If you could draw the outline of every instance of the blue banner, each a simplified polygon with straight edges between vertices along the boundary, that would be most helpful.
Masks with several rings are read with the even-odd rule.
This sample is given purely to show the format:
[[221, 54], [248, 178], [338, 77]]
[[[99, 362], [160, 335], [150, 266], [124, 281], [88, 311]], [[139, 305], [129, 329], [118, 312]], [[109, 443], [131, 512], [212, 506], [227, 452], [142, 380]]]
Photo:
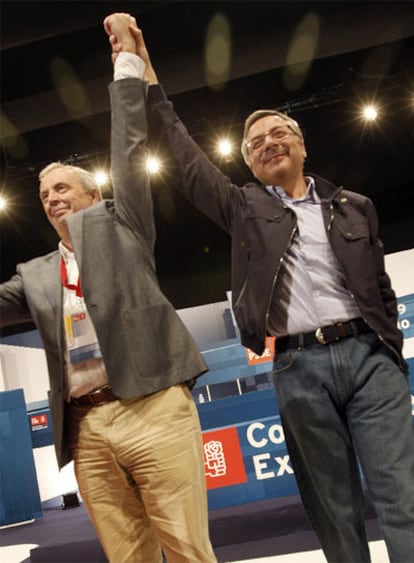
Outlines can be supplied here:
[[398, 309], [398, 325], [403, 333], [404, 339], [414, 337], [414, 294], [410, 294], [397, 299]]

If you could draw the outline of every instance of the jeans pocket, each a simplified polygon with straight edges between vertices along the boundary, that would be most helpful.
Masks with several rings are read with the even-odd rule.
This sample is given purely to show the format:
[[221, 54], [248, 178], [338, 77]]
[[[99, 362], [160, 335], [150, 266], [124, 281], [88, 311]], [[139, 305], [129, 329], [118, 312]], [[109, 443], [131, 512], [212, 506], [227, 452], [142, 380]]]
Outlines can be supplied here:
[[287, 351], [280, 354], [279, 353], [273, 363], [272, 375], [275, 379], [278, 375], [292, 367], [295, 358], [298, 351]]

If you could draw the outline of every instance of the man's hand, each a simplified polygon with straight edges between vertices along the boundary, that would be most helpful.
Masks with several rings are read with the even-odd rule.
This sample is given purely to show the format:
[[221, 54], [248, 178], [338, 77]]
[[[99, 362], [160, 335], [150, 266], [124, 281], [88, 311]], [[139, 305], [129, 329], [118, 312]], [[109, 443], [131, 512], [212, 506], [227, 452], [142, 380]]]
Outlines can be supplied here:
[[145, 71], [142, 79], [147, 81], [151, 84], [157, 84], [158, 80], [155, 72], [152, 66], [148, 51], [146, 47], [142, 32], [138, 27], [135, 18], [125, 13], [114, 13], [104, 19], [104, 28], [109, 37], [109, 39], [112, 49], [112, 61], [114, 62], [119, 52], [128, 52], [136, 54], [145, 62]]
[[134, 37], [130, 34], [129, 27], [131, 25], [137, 26], [135, 18], [128, 14], [124, 13], [115, 13], [106, 17], [103, 23], [105, 31], [110, 38], [110, 42], [112, 47], [112, 51], [113, 59], [120, 51], [136, 54], [136, 46]]
[[135, 41], [136, 47], [136, 54], [145, 62], [146, 68], [143, 77], [143, 79], [147, 81], [151, 84], [157, 84], [158, 80], [157, 76], [151, 62], [149, 54], [145, 44], [142, 31], [137, 26], [131, 23], [129, 27], [130, 32]]

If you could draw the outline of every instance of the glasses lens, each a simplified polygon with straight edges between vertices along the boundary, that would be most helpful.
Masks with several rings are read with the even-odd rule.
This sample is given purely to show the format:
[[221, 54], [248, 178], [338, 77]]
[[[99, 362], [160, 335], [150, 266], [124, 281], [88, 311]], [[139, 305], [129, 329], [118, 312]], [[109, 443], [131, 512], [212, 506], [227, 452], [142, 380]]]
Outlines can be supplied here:
[[259, 135], [250, 140], [246, 145], [249, 152], [258, 150], [264, 146], [267, 136], [269, 136], [274, 140], [278, 141], [282, 140], [287, 137], [290, 131], [289, 126], [279, 126], [272, 129], [268, 132], [262, 135]]
[[272, 129], [269, 133], [273, 140], [280, 140], [284, 138], [288, 135], [289, 130], [286, 127], [282, 126], [284, 127], [280, 127]]

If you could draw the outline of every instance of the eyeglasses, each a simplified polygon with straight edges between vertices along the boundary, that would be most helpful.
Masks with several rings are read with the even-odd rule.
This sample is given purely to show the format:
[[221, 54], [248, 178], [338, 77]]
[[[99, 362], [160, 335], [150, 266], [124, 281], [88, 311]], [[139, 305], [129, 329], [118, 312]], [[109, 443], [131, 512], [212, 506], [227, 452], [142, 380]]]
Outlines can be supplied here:
[[263, 134], [256, 136], [246, 143], [246, 148], [248, 153], [259, 150], [263, 147], [266, 141], [266, 137], [270, 136], [272, 140], [277, 141], [282, 141], [291, 134], [289, 133], [295, 133], [292, 128], [288, 125], [284, 125], [282, 126], [278, 126], [273, 128], [269, 131]]

